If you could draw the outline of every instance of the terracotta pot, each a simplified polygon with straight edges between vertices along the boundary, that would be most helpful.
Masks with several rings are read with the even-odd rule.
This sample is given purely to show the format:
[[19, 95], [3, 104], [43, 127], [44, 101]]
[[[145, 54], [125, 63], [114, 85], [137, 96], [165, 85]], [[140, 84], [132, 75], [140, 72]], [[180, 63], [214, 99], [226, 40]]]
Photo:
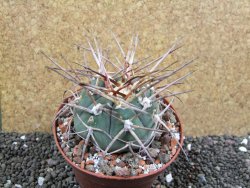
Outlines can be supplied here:
[[[57, 125], [55, 121], [55, 123], [53, 126], [53, 133], [56, 144], [58, 149], [69, 165], [72, 167], [76, 177], [77, 182], [80, 184], [81, 188], [136, 188], [151, 188], [151, 186], [153, 182], [157, 177], [161, 173], [176, 159], [180, 151], [180, 147], [179, 146], [175, 154], [168, 163], [167, 163], [161, 168], [155, 171], [148, 174], [143, 174], [138, 176], [124, 177], [110, 176], [102, 175], [91, 172], [84, 169], [82, 169], [74, 164], [64, 153], [58, 141], [56, 130]], [[180, 144], [183, 145], [183, 125], [177, 113], [173, 107], [171, 106], [172, 108], [175, 112], [177, 121], [180, 123]], [[58, 110], [58, 111], [65, 105], [63, 104], [62, 103]], [[65, 104], [68, 100], [69, 99], [65, 99]], [[167, 99], [164, 103], [168, 103]]]

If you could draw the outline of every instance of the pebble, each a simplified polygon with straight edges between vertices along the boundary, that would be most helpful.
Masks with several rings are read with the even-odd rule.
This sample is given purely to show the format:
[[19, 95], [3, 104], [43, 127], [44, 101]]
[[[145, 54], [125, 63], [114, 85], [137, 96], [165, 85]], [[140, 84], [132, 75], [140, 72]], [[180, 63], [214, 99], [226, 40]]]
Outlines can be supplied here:
[[[74, 159], [72, 160], [78, 164], [80, 164], [82, 162], [81, 157], [75, 156], [77, 157], [72, 158]], [[89, 162], [89, 164], [90, 164], [90, 163]]]
[[190, 151], [191, 151], [191, 146], [190, 142], [187, 146], [187, 150]]
[[198, 180], [202, 186], [203, 185], [207, 183], [207, 182], [204, 174], [198, 174]]
[[148, 151], [151, 157], [156, 158], [158, 155], [160, 151], [158, 148], [149, 148]]
[[144, 166], [146, 162], [144, 161], [146, 160], [140, 160], [139, 163], [140, 166]]
[[29, 146], [27, 144], [23, 144], [23, 147], [26, 148]]
[[38, 185], [41, 186], [43, 185], [45, 178], [43, 177], [38, 177]]
[[160, 153], [159, 156], [159, 158], [162, 164], [163, 163], [164, 164], [169, 161], [170, 157], [170, 155], [166, 153]]
[[84, 169], [85, 167], [85, 161], [82, 161], [80, 165], [80, 168]]
[[247, 152], [247, 148], [242, 146], [238, 148], [240, 149], [239, 150], [243, 152]]
[[47, 162], [49, 167], [50, 167], [54, 166], [58, 164], [58, 161], [53, 159], [48, 159]]
[[247, 145], [248, 143], [248, 139], [246, 138], [244, 138], [241, 143], [242, 144]]
[[94, 165], [88, 164], [90, 165], [86, 165], [85, 168], [87, 170], [92, 171], [90, 172], [95, 172], [95, 170]]
[[118, 176], [124, 176], [122, 177], [126, 176], [129, 176], [130, 174], [130, 170], [126, 167], [121, 168], [121, 167], [116, 166], [115, 169], [115, 174]]
[[115, 165], [117, 165], [117, 166], [121, 167], [125, 167], [126, 166], [125, 162], [121, 161]]
[[217, 166], [214, 168], [218, 171], [220, 171], [220, 167], [218, 166]]
[[23, 187], [19, 184], [15, 184], [15, 188], [21, 188]]
[[173, 180], [172, 174], [170, 173], [166, 175], [166, 182], [169, 183]]
[[25, 134], [24, 136], [23, 134], [20, 138], [23, 140], [27, 139], [26, 138]]
[[4, 184], [4, 188], [10, 188], [11, 186], [11, 180], [6, 180], [8, 181]]

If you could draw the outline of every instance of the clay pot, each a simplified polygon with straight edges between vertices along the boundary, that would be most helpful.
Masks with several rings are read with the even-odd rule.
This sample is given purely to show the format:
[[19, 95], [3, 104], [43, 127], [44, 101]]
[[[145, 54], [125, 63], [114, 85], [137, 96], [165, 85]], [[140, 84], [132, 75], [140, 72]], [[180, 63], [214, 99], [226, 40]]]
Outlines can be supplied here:
[[[75, 165], [65, 154], [59, 144], [56, 131], [57, 126], [56, 121], [53, 127], [53, 133], [56, 144], [58, 149], [64, 158], [71, 167], [72, 167], [76, 177], [77, 182], [79, 183], [81, 188], [136, 188], [151, 188], [151, 186], [153, 182], [157, 177], [161, 173], [176, 159], [180, 151], [180, 147], [179, 146], [176, 152], [169, 162], [167, 163], [161, 168], [148, 174], [143, 174], [138, 176], [124, 177], [112, 176], [108, 176], [100, 174], [97, 174], [80, 168], [80, 166]], [[171, 105], [171, 107], [175, 112], [177, 121], [180, 123], [180, 144], [183, 145], [183, 125], [177, 113], [173, 107]], [[62, 103], [58, 110], [58, 111], [65, 105], [63, 104]], [[165, 103], [168, 104], [168, 100], [165, 100]], [[69, 100], [65, 99], [64, 103], [65, 103]]]

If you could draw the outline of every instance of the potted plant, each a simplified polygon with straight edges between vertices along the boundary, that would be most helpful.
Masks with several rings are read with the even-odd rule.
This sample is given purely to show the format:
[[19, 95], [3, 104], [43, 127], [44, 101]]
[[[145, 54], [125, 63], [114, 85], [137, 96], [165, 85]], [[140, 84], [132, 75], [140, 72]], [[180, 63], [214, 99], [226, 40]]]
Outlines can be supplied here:
[[185, 63], [174, 69], [171, 69], [176, 62], [163, 67], [162, 63], [170, 54], [180, 47], [175, 43], [165, 54], [156, 59], [145, 63], [145, 59], [135, 61], [135, 53], [138, 42], [138, 37], [133, 37], [129, 48], [126, 55], [115, 35], [113, 35], [119, 50], [121, 52], [122, 60], [115, 58], [116, 63], [104, 53], [94, 38], [95, 48], [88, 39], [88, 47], [79, 45], [78, 48], [82, 49], [91, 55], [97, 66], [98, 71], [88, 65], [89, 57], [85, 58], [84, 64], [75, 63], [78, 68], [73, 68], [72, 65], [67, 65], [71, 68], [66, 69], [45, 54], [44, 55], [55, 65], [49, 68], [74, 83], [75, 88], [67, 91], [71, 94], [64, 99], [56, 114], [52, 130], [57, 147], [65, 159], [72, 167], [75, 173], [76, 179], [82, 188], [113, 188], [118, 187], [135, 188], [150, 188], [155, 178], [171, 164], [176, 158], [182, 148], [183, 140], [183, 125], [176, 111], [172, 105], [173, 99], [178, 95], [190, 91], [176, 92], [172, 92], [168, 89], [172, 86], [182, 83], [191, 73], [185, 75], [171, 81], [167, 84], [163, 85], [163, 81], [171, 78], [178, 72], [190, 64], [192, 61]]

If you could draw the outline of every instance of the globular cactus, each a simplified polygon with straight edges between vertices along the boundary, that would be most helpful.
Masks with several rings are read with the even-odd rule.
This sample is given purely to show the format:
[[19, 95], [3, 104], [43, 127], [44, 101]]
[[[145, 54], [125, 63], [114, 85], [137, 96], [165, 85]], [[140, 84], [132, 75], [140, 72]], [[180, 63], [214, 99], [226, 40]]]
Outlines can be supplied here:
[[[74, 128], [76, 133], [86, 141], [82, 150], [84, 155], [89, 140], [100, 150], [105, 154], [109, 154], [127, 151], [143, 151], [152, 160], [148, 148], [157, 133], [168, 132], [174, 136], [163, 117], [171, 104], [166, 105], [162, 100], [167, 97], [172, 97], [190, 91], [176, 92], [172, 92], [168, 89], [174, 85], [180, 84], [190, 73], [176, 79], [165, 85], [158, 86], [166, 79], [170, 78], [185, 67], [189, 65], [192, 61], [187, 62], [172, 70], [170, 69], [175, 63], [163, 67], [162, 62], [173, 52], [179, 47], [176, 43], [164, 54], [160, 57], [147, 63], [142, 63], [134, 60], [136, 48], [138, 43], [138, 37], [133, 37], [127, 55], [123, 50], [115, 35], [114, 38], [123, 58], [121, 63], [116, 57], [117, 63], [105, 56], [95, 40], [95, 49], [88, 40], [89, 47], [77, 46], [91, 53], [99, 69], [94, 71], [90, 66], [78, 64], [82, 69], [65, 69], [51, 58], [47, 57], [57, 66], [49, 68], [81, 87], [80, 91], [74, 91], [71, 99], [58, 114], [62, 113], [65, 109], [69, 109], [73, 115]], [[116, 71], [111, 73], [106, 70], [107, 64], [114, 67]], [[88, 78], [90, 82], [83, 82], [83, 77]]]
[[[155, 114], [159, 113], [159, 104], [157, 101], [153, 102], [156, 98], [152, 89], [146, 90], [144, 98], [135, 96], [142, 90], [137, 90], [129, 99], [132, 101], [127, 102], [129, 106], [124, 107], [120, 100], [117, 101], [101, 95], [97, 93], [93, 93], [88, 90], [83, 89], [81, 93], [81, 97], [79, 100], [78, 105], [89, 110], [83, 110], [83, 108], [75, 108], [74, 123], [75, 130], [84, 138], [88, 138], [88, 134], [92, 134], [92, 137], [100, 148], [106, 152], [122, 151], [130, 147], [135, 148], [140, 148], [142, 143], [145, 145], [149, 144], [154, 135], [153, 129], [158, 128], [158, 123], [155, 122], [154, 117]], [[93, 79], [93, 85], [97, 86], [98, 82], [104, 82], [98, 79]], [[86, 131], [87, 129], [92, 130], [92, 132]], [[153, 130], [142, 129], [147, 128], [151, 129]]]

